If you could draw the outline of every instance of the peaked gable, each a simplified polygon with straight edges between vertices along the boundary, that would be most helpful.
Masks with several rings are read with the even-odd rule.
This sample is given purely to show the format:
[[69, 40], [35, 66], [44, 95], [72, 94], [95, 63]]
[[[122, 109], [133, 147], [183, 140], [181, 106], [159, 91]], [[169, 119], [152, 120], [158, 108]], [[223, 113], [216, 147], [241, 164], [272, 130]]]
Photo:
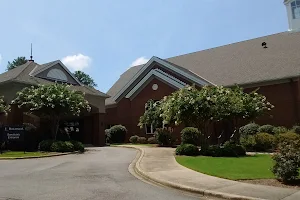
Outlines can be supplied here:
[[57, 81], [67, 83], [74, 85], [81, 85], [81, 84], [68, 69], [61, 61], [57, 60], [52, 62], [41, 65], [37, 65], [30, 73], [30, 75], [36, 77], [52, 81]]

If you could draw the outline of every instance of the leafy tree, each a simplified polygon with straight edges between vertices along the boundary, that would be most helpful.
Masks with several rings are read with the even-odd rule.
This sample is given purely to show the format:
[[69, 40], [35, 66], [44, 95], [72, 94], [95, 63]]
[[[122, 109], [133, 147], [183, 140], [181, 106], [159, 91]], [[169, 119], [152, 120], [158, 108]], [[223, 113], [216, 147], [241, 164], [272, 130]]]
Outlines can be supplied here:
[[75, 71], [74, 76], [75, 74], [75, 76], [81, 83], [90, 87], [96, 87], [97, 85], [92, 78], [92, 77], [85, 73], [81, 71]]
[[9, 110], [9, 105], [6, 104], [2, 96], [0, 96], [0, 114], [4, 114], [2, 113], [6, 114]]
[[40, 85], [37, 87], [32, 86], [24, 88], [24, 89], [17, 93], [17, 97], [11, 102], [14, 104], [18, 104], [18, 107], [24, 109], [41, 117], [48, 118], [52, 123], [52, 135], [55, 140], [56, 138], [60, 119], [66, 116], [74, 115], [76, 116], [80, 115], [81, 112], [85, 110], [89, 112], [91, 109], [88, 102], [84, 99], [84, 95], [82, 92], [71, 90], [69, 85], [62, 84], [54, 84], [50, 85]]
[[163, 120], [161, 116], [161, 108], [160, 106], [161, 102], [159, 101], [155, 102], [151, 99], [147, 101], [147, 102], [145, 105], [145, 110], [144, 114], [140, 117], [138, 127], [139, 125], [141, 129], [142, 127], [143, 129], [144, 125], [151, 125], [151, 124], [155, 127], [162, 127], [163, 123]]
[[18, 57], [11, 62], [8, 61], [7, 67], [7, 71], [15, 68], [26, 63], [27, 61], [28, 60], [24, 57]]

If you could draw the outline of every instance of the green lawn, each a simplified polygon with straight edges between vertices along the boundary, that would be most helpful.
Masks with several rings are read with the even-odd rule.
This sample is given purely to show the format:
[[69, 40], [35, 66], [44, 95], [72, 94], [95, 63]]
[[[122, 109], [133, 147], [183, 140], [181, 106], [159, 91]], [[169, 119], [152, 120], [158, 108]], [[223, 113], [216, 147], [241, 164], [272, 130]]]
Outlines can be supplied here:
[[25, 157], [38, 156], [42, 156], [50, 154], [46, 152], [25, 152], [25, 155], [23, 151], [9, 151], [7, 152], [2, 152], [4, 153], [0, 154], [0, 158], [6, 158], [10, 157], [14, 158], [19, 157]]
[[177, 162], [182, 165], [193, 170], [206, 174], [214, 176], [233, 180], [252, 179], [263, 179], [276, 178], [271, 171], [273, 165], [273, 161], [270, 155], [255, 155], [253, 156], [249, 156], [237, 158], [213, 157], [206, 157], [202, 156], [196, 157], [180, 156], [176, 156]]

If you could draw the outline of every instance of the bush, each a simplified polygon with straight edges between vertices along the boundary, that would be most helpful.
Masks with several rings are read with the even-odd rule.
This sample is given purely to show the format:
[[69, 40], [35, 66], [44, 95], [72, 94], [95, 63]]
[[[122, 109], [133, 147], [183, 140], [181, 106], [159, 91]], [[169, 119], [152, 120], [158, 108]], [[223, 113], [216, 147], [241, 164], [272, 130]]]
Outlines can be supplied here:
[[240, 144], [248, 151], [255, 151], [255, 144], [256, 146], [255, 137], [252, 135], [242, 135], [240, 139]]
[[74, 151], [74, 147], [72, 143], [69, 141], [64, 142], [62, 141], [57, 141], [53, 142], [50, 148], [51, 151], [54, 152], [72, 152]]
[[50, 152], [52, 150], [50, 148], [54, 141], [55, 140], [44, 140], [39, 143], [39, 148], [38, 146], [39, 151], [46, 151]]
[[295, 125], [297, 126], [293, 126], [292, 131], [295, 133], [300, 134], [300, 126]]
[[258, 151], [267, 151], [272, 150], [275, 146], [276, 140], [275, 136], [272, 135], [268, 133], [259, 133], [255, 135], [255, 142], [256, 142], [255, 146], [255, 150]]
[[155, 137], [149, 137], [147, 141], [149, 144], [157, 144], [157, 141]]
[[147, 143], [147, 139], [144, 137], [138, 137], [138, 138], [137, 142], [141, 144], [146, 144]]
[[181, 132], [181, 143], [184, 144], [188, 144], [199, 145], [200, 143], [201, 134], [200, 133], [198, 129], [193, 127], [188, 127], [184, 128]]
[[268, 125], [263, 125], [258, 128], [258, 132], [262, 133], [266, 133], [274, 135], [274, 126], [267, 124]]
[[108, 134], [110, 143], [123, 143], [125, 140], [126, 135], [127, 131], [126, 127], [125, 127], [121, 125], [114, 125], [116, 126], [112, 126], [109, 130]]
[[222, 146], [216, 145], [212, 145], [205, 149], [201, 149], [200, 154], [205, 156], [220, 157], [237, 157], [244, 156], [246, 155], [246, 151], [244, 147], [240, 145], [238, 145], [234, 143], [227, 142]]
[[275, 135], [276, 134], [279, 134], [288, 132], [288, 129], [282, 126], [278, 126], [280, 127], [274, 127], [273, 131]]
[[134, 144], [138, 143], [138, 138], [140, 138], [136, 135], [132, 136], [131, 136], [129, 140], [130, 142]]
[[176, 155], [182, 155], [191, 156], [195, 156], [199, 154], [199, 149], [197, 148], [198, 147], [192, 144], [182, 144], [180, 145], [176, 148]]
[[280, 180], [284, 182], [288, 182], [293, 181], [297, 179], [299, 175], [300, 159], [300, 140], [295, 140], [297, 141], [292, 141], [288, 143], [284, 142], [279, 145], [279, 152], [274, 155], [273, 158], [275, 162], [275, 165], [274, 165], [272, 170], [275, 176]]
[[75, 140], [71, 141], [71, 142], [73, 145], [75, 151], [78, 151], [82, 153], [85, 151], [85, 147], [84, 146], [81, 142], [77, 141], [73, 141]]
[[170, 128], [158, 128], [160, 129], [156, 129], [155, 133], [155, 137], [160, 147], [161, 146], [173, 146], [174, 142], [174, 138], [172, 136], [172, 129]]
[[276, 135], [276, 140], [278, 144], [285, 142], [288, 143], [292, 141], [299, 140], [300, 138], [300, 136], [298, 134], [291, 132], [286, 132], [288, 133], [284, 133]]
[[244, 126], [240, 127], [239, 132], [242, 135], [253, 135], [257, 133], [259, 128], [259, 125], [254, 123], [250, 123]]

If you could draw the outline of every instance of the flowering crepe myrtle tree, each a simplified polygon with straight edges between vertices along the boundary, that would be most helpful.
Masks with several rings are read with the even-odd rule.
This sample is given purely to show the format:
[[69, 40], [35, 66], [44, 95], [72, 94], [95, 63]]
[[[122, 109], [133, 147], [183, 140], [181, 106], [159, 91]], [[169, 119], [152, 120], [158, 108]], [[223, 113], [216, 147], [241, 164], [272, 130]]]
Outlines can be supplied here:
[[161, 116], [161, 109], [160, 104], [161, 106], [161, 101], [157, 101], [155, 102], [151, 99], [147, 101], [147, 102], [145, 105], [145, 110], [144, 114], [140, 117], [138, 125], [141, 129], [142, 128], [146, 125], [151, 125], [154, 127], [162, 127], [163, 123], [163, 120]]
[[3, 96], [0, 96], [0, 115], [3, 114], [7, 114], [8, 110], [9, 112], [10, 106], [6, 104], [3, 98]]
[[55, 83], [50, 85], [42, 85], [27, 87], [17, 93], [17, 97], [12, 101], [12, 104], [17, 104], [19, 108], [42, 117], [50, 119], [52, 122], [52, 138], [56, 139], [59, 123], [61, 118], [72, 115], [74, 116], [78, 116], [84, 111], [90, 112], [91, 108], [87, 100], [84, 99], [84, 93], [77, 91], [71, 90], [69, 85], [63, 84], [59, 84]]
[[161, 113], [160, 115], [165, 123], [170, 124], [174, 123], [176, 125], [183, 123], [186, 126], [192, 126], [197, 128], [203, 132], [207, 136], [208, 125], [213, 122], [226, 121], [231, 122], [236, 131], [239, 120], [253, 120], [275, 107], [266, 100], [266, 97], [254, 91], [250, 93], [245, 93], [240, 87], [236, 86], [232, 88], [226, 88], [222, 86], [205, 86], [199, 90], [192, 86], [186, 86], [186, 87], [175, 92], [163, 99], [160, 104]]

